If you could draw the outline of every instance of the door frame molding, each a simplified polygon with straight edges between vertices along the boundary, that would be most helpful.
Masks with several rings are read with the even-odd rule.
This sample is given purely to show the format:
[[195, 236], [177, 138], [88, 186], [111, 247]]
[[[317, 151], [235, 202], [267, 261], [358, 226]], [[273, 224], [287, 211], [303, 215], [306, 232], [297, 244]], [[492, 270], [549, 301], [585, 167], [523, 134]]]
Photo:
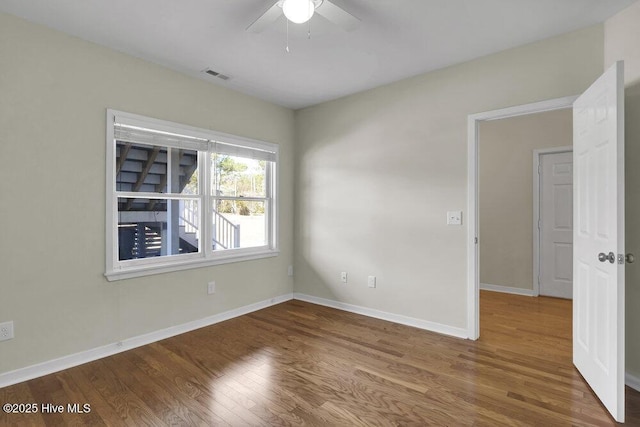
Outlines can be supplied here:
[[559, 98], [483, 112], [469, 115], [467, 123], [468, 129], [468, 164], [467, 171], [468, 183], [467, 188], [468, 198], [467, 209], [468, 215], [467, 242], [467, 324], [468, 338], [474, 340], [479, 338], [480, 315], [479, 304], [479, 286], [478, 240], [479, 235], [478, 188], [478, 166], [479, 122], [495, 120], [542, 112], [571, 108], [578, 96], [570, 96]]
[[540, 240], [541, 234], [538, 225], [540, 218], [540, 203], [541, 205], [540, 192], [541, 175], [539, 171], [541, 156], [551, 154], [573, 152], [573, 145], [568, 146], [563, 146], [540, 149], [534, 149], [533, 154], [533, 225], [533, 296], [540, 296], [540, 284], [539, 280], [540, 274]]

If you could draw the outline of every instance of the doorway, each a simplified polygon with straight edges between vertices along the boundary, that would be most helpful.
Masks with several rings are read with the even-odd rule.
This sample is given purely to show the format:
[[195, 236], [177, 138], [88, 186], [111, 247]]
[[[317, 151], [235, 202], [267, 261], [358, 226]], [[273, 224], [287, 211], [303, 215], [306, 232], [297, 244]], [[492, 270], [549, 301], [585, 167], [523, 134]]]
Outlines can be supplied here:
[[574, 154], [574, 233], [573, 252], [575, 276], [573, 306], [573, 361], [575, 366], [614, 418], [624, 423], [625, 333], [625, 290], [624, 143], [624, 62], [618, 61], [610, 67], [584, 92], [572, 102], [566, 98], [470, 115], [468, 119], [468, 184], [469, 217], [468, 230], [468, 334], [471, 339], [479, 339], [478, 214], [478, 127], [480, 122], [498, 118], [571, 107], [574, 118], [573, 128]]
[[536, 113], [572, 108], [573, 103], [578, 97], [571, 96], [519, 106], [470, 115], [468, 121], [468, 207], [468, 244], [467, 248], [468, 254], [468, 281], [469, 285], [467, 298], [468, 304], [468, 334], [470, 339], [478, 339], [480, 331], [479, 312], [479, 292], [480, 286], [479, 277], [479, 256], [477, 248], [479, 243], [479, 182], [478, 178], [479, 152], [479, 132], [480, 122], [490, 121]]

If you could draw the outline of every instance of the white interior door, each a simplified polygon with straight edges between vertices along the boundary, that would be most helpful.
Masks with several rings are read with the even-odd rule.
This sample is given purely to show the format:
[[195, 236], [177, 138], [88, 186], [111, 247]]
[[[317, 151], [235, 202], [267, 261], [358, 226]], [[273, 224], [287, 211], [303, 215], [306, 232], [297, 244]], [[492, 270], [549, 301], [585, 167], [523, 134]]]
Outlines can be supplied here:
[[539, 209], [540, 219], [538, 226], [540, 230], [540, 240], [539, 293], [543, 295], [571, 299], [573, 294], [573, 184], [573, 152], [565, 152], [540, 154], [540, 205]]
[[625, 288], [624, 239], [624, 96], [623, 62], [618, 62], [601, 76], [574, 104], [574, 247], [573, 354], [574, 364], [599, 398], [615, 419], [620, 422], [624, 422], [624, 385], [625, 355], [624, 292]]

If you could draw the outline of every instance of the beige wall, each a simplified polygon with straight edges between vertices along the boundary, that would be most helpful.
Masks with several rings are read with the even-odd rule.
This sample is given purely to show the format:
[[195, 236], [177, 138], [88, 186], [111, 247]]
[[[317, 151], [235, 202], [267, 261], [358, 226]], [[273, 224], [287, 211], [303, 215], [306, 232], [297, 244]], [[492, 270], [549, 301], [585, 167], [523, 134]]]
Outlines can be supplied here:
[[625, 60], [625, 80], [627, 88], [634, 87], [640, 84], [640, 2], [637, 1], [605, 22], [604, 27], [604, 62], [605, 68], [610, 67], [616, 60]]
[[[0, 343], [0, 373], [136, 336], [290, 292], [293, 284], [285, 272], [293, 257], [293, 112], [0, 13], [0, 221], [3, 225], [0, 241], [0, 321], [15, 320], [16, 339]], [[607, 49], [603, 49], [602, 25], [510, 50], [297, 112], [296, 131], [296, 291], [458, 327], [466, 327], [466, 227], [446, 227], [445, 211], [459, 209], [466, 211], [466, 119], [472, 113], [580, 93], [602, 72], [602, 64], [617, 56], [638, 60], [632, 15], [621, 14], [606, 24]], [[113, 108], [281, 144], [281, 256], [274, 258], [108, 283], [104, 277], [105, 108]], [[629, 118], [637, 104], [627, 105], [628, 154], [634, 153], [629, 135], [640, 133]], [[628, 301], [638, 301], [637, 280], [629, 267]], [[637, 337], [628, 326], [628, 350], [640, 361]], [[611, 54], [616, 38], [628, 41], [623, 52]], [[378, 275], [378, 289], [366, 288], [366, 275]], [[206, 281], [217, 280], [217, 294], [206, 296]], [[339, 271], [349, 271], [349, 284], [340, 284]], [[639, 214], [628, 202], [627, 223]], [[640, 318], [628, 307], [629, 320], [640, 326]], [[635, 197], [627, 184], [628, 199]], [[629, 166], [628, 181], [635, 178]], [[628, 363], [638, 373], [640, 366]]]
[[[296, 292], [327, 298], [460, 328], [466, 328], [467, 293], [466, 264], [467, 226], [446, 226], [445, 218], [447, 210], [467, 210], [467, 118], [469, 114], [581, 93], [602, 73], [603, 27], [596, 26], [583, 30], [503, 52], [449, 68], [422, 75], [297, 112], [296, 189]], [[378, 288], [372, 289], [366, 286], [366, 275], [378, 276]], [[339, 271], [349, 271], [349, 284], [340, 284]]]
[[[640, 1], [632, 5], [607, 21], [604, 26], [605, 36], [604, 66], [608, 67], [618, 60], [625, 60], [625, 149], [626, 235], [626, 250], [635, 254], [637, 259], [640, 259], [640, 170], [638, 166], [640, 162]], [[640, 379], [640, 262], [626, 265], [626, 350], [627, 372]]]
[[[5, 14], [0, 14], [0, 222], [2, 229], [0, 240], [0, 321], [14, 320], [16, 338], [0, 343], [0, 373], [198, 319], [244, 305], [292, 292], [292, 279], [287, 276], [287, 265], [292, 264], [293, 164], [294, 116], [292, 111], [191, 78], [147, 62], [27, 22]], [[106, 107], [277, 143], [281, 147], [280, 257], [218, 266], [109, 283], [103, 275], [105, 266], [105, 125]], [[206, 295], [206, 283], [216, 279], [217, 294]]]
[[533, 290], [533, 150], [538, 149], [572, 145], [572, 109], [567, 109], [479, 123], [479, 213], [480, 255], [480, 283]]

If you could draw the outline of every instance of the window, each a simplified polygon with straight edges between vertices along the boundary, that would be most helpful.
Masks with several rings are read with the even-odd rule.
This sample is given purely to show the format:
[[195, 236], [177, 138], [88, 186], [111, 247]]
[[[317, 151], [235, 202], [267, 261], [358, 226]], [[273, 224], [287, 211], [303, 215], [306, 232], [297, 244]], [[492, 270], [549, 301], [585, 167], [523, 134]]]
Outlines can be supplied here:
[[276, 222], [276, 184], [278, 149], [277, 145], [111, 110], [107, 110], [107, 279], [114, 280], [207, 265], [253, 259], [277, 255]]

